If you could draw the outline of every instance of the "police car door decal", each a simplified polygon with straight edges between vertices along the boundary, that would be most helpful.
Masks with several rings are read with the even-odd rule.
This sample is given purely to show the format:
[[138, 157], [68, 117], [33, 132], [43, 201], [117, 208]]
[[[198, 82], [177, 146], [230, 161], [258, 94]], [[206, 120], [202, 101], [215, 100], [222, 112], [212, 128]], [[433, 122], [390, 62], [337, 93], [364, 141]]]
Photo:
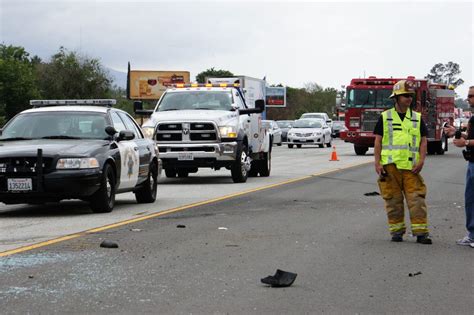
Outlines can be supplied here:
[[119, 189], [128, 188], [132, 188], [136, 186], [138, 180], [139, 164], [139, 154], [138, 145], [133, 141], [122, 141], [117, 144], [119, 149], [121, 160], [121, 165], [120, 167], [121, 171], [120, 178], [120, 182]]

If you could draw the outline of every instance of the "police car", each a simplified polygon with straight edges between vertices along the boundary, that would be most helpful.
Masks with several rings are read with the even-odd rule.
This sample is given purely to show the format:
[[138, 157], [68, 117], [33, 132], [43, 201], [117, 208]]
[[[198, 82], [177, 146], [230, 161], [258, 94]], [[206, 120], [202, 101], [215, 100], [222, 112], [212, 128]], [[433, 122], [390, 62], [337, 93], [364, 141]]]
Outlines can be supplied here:
[[157, 182], [161, 172], [161, 164], [157, 147], [154, 141], [144, 137], [140, 128], [133, 118], [124, 111], [113, 108], [116, 100], [93, 99], [95, 100], [34, 100], [29, 103], [34, 107], [20, 113], [10, 120], [0, 131], [0, 202], [8, 204], [30, 203], [35, 204], [66, 199], [80, 199], [88, 201], [93, 212], [109, 212], [113, 210], [116, 193], [120, 193], [133, 191], [138, 203], [151, 203], [155, 201], [157, 193]]

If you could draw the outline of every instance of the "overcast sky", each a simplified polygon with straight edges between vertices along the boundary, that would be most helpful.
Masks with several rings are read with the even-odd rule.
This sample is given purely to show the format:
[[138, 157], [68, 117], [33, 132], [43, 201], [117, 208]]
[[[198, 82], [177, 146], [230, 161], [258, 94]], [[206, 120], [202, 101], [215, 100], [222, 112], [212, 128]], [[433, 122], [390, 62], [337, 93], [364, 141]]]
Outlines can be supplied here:
[[474, 85], [473, 43], [474, 31], [474, 6], [472, 1], [307, 1], [301, 2], [279, 1], [191, 1], [87, 1], [64, 0], [60, 1], [40, 0], [36, 1], [0, 0], [0, 41], [8, 45], [22, 46], [32, 55], [37, 55], [46, 60], [62, 46], [101, 60], [103, 65], [126, 73], [128, 60], [134, 69], [171, 70], [189, 70], [192, 78], [200, 72], [212, 67], [259, 78], [266, 77], [270, 84], [282, 84], [294, 87], [303, 87], [306, 82], [315, 82], [325, 87], [340, 88], [354, 78], [372, 75], [379, 77], [405, 77], [409, 75], [424, 77], [435, 63], [453, 61], [460, 65], [465, 84], [456, 90], [464, 98], [469, 85]]

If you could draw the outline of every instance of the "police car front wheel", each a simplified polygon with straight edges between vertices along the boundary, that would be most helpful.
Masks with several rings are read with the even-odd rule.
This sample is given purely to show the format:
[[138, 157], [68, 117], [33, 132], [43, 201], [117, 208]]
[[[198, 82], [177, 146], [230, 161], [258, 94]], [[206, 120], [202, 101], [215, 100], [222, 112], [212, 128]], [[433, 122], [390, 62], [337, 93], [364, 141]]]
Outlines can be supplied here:
[[106, 213], [112, 211], [115, 203], [115, 188], [116, 184], [115, 173], [113, 167], [109, 164], [104, 165], [103, 175], [99, 190], [93, 194], [90, 200], [90, 207], [94, 213]]

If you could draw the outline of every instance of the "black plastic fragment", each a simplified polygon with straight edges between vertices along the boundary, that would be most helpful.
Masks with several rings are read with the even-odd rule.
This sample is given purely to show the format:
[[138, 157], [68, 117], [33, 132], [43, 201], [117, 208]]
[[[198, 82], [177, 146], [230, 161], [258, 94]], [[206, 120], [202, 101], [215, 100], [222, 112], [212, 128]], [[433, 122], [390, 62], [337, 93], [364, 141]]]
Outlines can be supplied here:
[[100, 245], [100, 247], [107, 248], [117, 248], [119, 247], [117, 243], [110, 241], [104, 240]]
[[272, 287], [287, 287], [292, 285], [296, 278], [297, 274], [295, 273], [285, 271], [278, 269], [277, 270], [275, 274], [275, 275], [266, 277], [261, 279], [262, 283], [270, 285]]
[[177, 228], [186, 228], [186, 226], [181, 224], [179, 224], [178, 223]]
[[365, 196], [374, 196], [381, 195], [377, 192], [375, 190], [374, 192], [364, 193]]

